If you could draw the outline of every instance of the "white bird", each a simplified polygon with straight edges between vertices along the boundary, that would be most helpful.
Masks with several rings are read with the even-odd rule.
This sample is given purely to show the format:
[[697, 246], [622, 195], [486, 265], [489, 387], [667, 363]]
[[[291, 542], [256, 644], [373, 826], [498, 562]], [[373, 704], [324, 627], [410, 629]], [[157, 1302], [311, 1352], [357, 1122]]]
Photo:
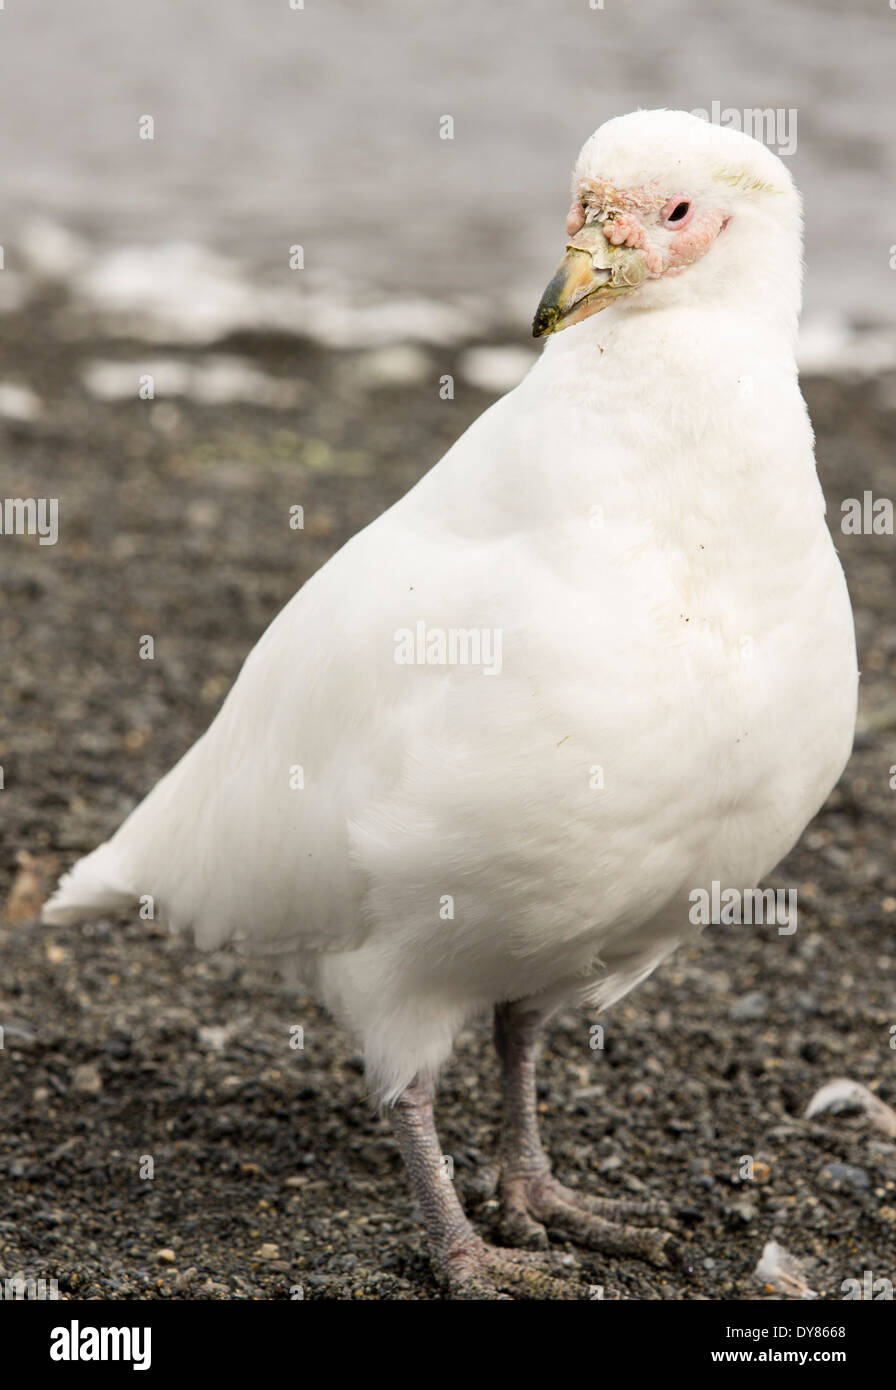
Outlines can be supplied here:
[[540, 1024], [566, 1001], [605, 1009], [700, 929], [691, 919], [695, 890], [750, 890], [787, 853], [837, 780], [851, 749], [858, 686], [853, 627], [845, 581], [828, 529], [794, 357], [801, 288], [801, 203], [785, 165], [756, 140], [680, 112], [656, 110], [612, 119], [587, 140], [575, 167], [566, 256], [537, 310], [535, 336], [549, 335], [543, 354], [519, 387], [488, 409], [405, 497], [343, 547], [294, 597], [256, 645], [214, 723], [108, 841], [75, 865], [44, 909], [45, 922], [64, 925], [153, 896], [156, 915], [209, 949], [230, 941], [281, 956], [363, 1043], [372, 1094], [387, 1105], [421, 1210], [436, 1271], [454, 1292], [468, 1296], [558, 1293], [542, 1254], [489, 1246], [477, 1236], [444, 1172], [432, 1111], [435, 1081], [461, 1027], [493, 1008], [504, 1086], [501, 1188], [511, 1243], [543, 1246], [546, 1226], [607, 1251], [667, 1260], [669, 1233], [643, 1224], [659, 1209], [582, 1195], [554, 1179], [537, 1131], [533, 1049]]

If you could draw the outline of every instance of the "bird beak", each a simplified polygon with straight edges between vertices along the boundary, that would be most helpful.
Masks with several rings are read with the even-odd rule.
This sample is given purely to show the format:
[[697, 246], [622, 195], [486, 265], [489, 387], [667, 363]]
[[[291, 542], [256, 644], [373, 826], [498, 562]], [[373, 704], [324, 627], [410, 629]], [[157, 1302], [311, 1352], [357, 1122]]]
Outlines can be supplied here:
[[600, 223], [594, 222], [585, 226], [567, 242], [566, 254], [542, 296], [533, 323], [533, 336], [537, 338], [559, 331], [603, 309], [617, 297], [630, 292], [646, 278], [647, 268], [645, 257], [641, 251], [624, 246], [615, 246], [606, 239]]

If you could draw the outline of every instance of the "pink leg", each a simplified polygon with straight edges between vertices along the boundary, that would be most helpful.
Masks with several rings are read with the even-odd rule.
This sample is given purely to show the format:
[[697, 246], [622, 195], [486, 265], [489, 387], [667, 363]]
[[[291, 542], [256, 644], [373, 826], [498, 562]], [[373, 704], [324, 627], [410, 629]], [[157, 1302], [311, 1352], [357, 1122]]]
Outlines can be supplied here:
[[580, 1298], [583, 1294], [576, 1285], [554, 1278], [550, 1270], [563, 1267], [558, 1258], [490, 1247], [478, 1236], [465, 1214], [447, 1172], [434, 1121], [432, 1086], [415, 1080], [390, 1108], [390, 1119], [407, 1169], [412, 1190], [419, 1206], [436, 1275], [456, 1297], [491, 1299], [514, 1296], [532, 1299]]
[[555, 1229], [572, 1240], [607, 1254], [636, 1256], [660, 1265], [668, 1264], [677, 1244], [669, 1232], [636, 1223], [662, 1217], [665, 1208], [661, 1202], [621, 1200], [594, 1197], [567, 1187], [554, 1178], [539, 1137], [535, 1073], [537, 1038], [544, 1016], [526, 1000], [495, 1007], [495, 1043], [502, 1069], [503, 1119], [500, 1149], [501, 1172], [500, 1189], [504, 1206], [506, 1238], [516, 1245], [541, 1248], [547, 1247], [547, 1228]]

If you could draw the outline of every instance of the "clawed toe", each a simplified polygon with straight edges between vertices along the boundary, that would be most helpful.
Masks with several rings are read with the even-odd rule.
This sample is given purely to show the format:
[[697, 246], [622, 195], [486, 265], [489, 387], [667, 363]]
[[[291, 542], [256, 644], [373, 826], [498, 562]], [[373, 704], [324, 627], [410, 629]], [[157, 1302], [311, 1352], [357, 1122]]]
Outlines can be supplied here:
[[636, 1256], [662, 1268], [680, 1261], [680, 1245], [670, 1231], [641, 1223], [664, 1218], [668, 1214], [664, 1204], [656, 1200], [640, 1201], [594, 1197], [564, 1186], [548, 1173], [526, 1178], [505, 1178], [502, 1184], [506, 1214], [503, 1228], [508, 1238], [519, 1244], [544, 1248], [549, 1230], [604, 1254]]
[[670, 1214], [667, 1204], [659, 1199], [651, 1199], [605, 1198], [563, 1187], [564, 1195], [571, 1204], [604, 1217], [612, 1222], [631, 1221], [637, 1224], [647, 1224], [653, 1221], [669, 1219]]
[[505, 1208], [501, 1223], [501, 1235], [509, 1246], [531, 1251], [547, 1251], [549, 1247], [547, 1230], [542, 1222], [536, 1219], [524, 1205], [515, 1204], [512, 1208]]
[[444, 1279], [453, 1298], [468, 1300], [484, 1299], [491, 1300], [521, 1299], [526, 1300], [581, 1300], [587, 1297], [585, 1289], [579, 1283], [556, 1276], [563, 1271], [575, 1272], [575, 1263], [569, 1258], [555, 1254], [494, 1247], [477, 1238], [448, 1253], [439, 1263]]

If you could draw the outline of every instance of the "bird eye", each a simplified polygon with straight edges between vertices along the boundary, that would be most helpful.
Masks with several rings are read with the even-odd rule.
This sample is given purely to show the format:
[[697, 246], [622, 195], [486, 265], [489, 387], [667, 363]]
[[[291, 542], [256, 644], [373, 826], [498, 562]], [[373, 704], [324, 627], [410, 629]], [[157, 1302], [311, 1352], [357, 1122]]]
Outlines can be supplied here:
[[668, 201], [661, 213], [661, 218], [665, 226], [678, 228], [686, 224], [692, 216], [692, 206], [689, 200], [676, 197]]

